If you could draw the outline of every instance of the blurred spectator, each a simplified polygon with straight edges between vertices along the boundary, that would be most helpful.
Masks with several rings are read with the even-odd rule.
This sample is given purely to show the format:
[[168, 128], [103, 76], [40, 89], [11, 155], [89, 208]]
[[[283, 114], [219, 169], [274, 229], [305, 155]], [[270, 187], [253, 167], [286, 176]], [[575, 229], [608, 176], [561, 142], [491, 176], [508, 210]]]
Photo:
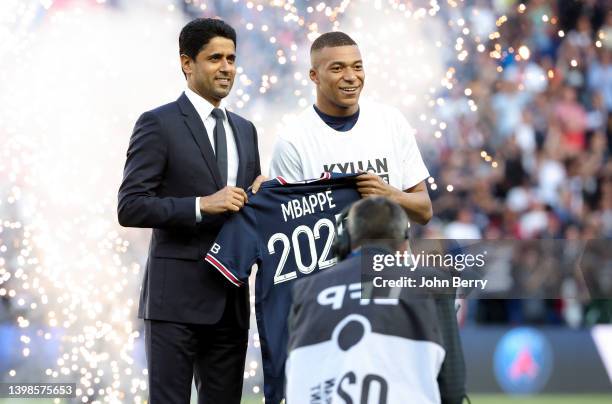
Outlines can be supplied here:
[[598, 57], [592, 62], [588, 71], [588, 79], [589, 89], [593, 92], [598, 92], [602, 95], [605, 107], [608, 113], [612, 112], [612, 50], [608, 49], [603, 49], [598, 53]]
[[567, 185], [565, 168], [557, 155], [553, 155], [552, 152], [542, 151], [537, 158], [536, 169], [538, 185], [538, 197], [545, 203], [554, 206], [558, 204], [559, 195], [561, 188]]
[[587, 117], [585, 109], [581, 104], [577, 102], [576, 90], [569, 86], [563, 87], [561, 99], [556, 103], [554, 112], [556, 120], [559, 122], [562, 133], [562, 143], [567, 152], [574, 154], [584, 149], [585, 143], [585, 131], [587, 123]]
[[612, 50], [612, 10], [608, 10], [606, 14], [605, 21], [599, 32], [598, 37], [601, 38], [602, 42], [604, 46], [607, 50]]
[[497, 136], [494, 140], [494, 146], [500, 145], [511, 135], [512, 135], [522, 120], [522, 111], [528, 99], [526, 93], [518, 91], [517, 85], [509, 81], [500, 81], [497, 86], [498, 90], [493, 96], [491, 101], [493, 110], [496, 116], [496, 131]]
[[444, 231], [444, 236], [449, 239], [456, 239], [460, 240], [465, 239], [481, 239], [481, 234], [480, 230], [476, 225], [472, 223], [473, 214], [470, 210], [463, 208], [458, 211], [458, 212], [455, 220], [447, 225]]

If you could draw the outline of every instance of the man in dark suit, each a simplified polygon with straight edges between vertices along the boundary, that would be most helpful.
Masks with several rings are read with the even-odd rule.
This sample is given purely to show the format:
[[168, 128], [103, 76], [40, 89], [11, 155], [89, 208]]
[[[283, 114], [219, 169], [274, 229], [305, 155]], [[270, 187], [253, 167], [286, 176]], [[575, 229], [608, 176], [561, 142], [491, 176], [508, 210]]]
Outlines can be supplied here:
[[255, 193], [264, 179], [261, 175], [256, 130], [251, 122], [221, 107], [221, 100], [229, 94], [235, 76], [236, 36], [234, 29], [219, 19], [197, 19], [184, 26], [179, 38], [181, 67], [187, 81], [187, 89], [177, 100], [142, 114], [136, 123], [128, 148], [123, 181], [119, 189], [118, 216], [121, 226], [153, 228], [140, 301], [139, 317], [144, 318], [150, 397], [151, 404], [189, 403], [192, 379], [195, 375], [199, 403], [240, 403], [249, 324], [248, 288], [235, 289], [203, 260], [227, 217], [242, 208], [247, 201], [245, 190], [251, 184]]

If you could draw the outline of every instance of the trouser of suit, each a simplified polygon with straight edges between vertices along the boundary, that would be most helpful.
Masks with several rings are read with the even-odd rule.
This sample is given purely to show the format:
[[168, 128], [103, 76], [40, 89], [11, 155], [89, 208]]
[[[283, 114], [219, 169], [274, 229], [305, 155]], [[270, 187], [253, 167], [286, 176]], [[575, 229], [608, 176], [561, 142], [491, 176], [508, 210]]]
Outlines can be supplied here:
[[190, 402], [192, 379], [195, 379], [198, 395], [198, 404], [239, 404], [241, 399], [246, 352], [248, 341], [248, 330], [238, 325], [233, 307], [228, 298], [221, 320], [214, 325], [177, 323], [153, 320], [145, 320], [145, 341], [147, 354], [150, 404], [186, 404]]

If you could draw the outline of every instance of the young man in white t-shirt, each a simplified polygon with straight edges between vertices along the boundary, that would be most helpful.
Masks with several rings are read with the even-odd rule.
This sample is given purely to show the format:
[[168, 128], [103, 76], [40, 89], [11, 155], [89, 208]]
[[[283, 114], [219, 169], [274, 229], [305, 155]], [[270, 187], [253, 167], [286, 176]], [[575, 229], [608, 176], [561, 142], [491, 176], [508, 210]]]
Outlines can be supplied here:
[[402, 114], [395, 108], [370, 101], [358, 102], [365, 78], [362, 59], [358, 46], [349, 36], [341, 32], [330, 32], [322, 35], [314, 41], [310, 51], [311, 59], [310, 79], [316, 84], [316, 104], [301, 113], [281, 131], [274, 150], [270, 168], [271, 177], [281, 176], [290, 182], [319, 177], [323, 171], [347, 173], [369, 172], [358, 177], [358, 189], [363, 197], [378, 195], [387, 197], [401, 205], [411, 220], [421, 224], [427, 223], [432, 215], [431, 203], [424, 180], [429, 176], [419, 151], [412, 129]]

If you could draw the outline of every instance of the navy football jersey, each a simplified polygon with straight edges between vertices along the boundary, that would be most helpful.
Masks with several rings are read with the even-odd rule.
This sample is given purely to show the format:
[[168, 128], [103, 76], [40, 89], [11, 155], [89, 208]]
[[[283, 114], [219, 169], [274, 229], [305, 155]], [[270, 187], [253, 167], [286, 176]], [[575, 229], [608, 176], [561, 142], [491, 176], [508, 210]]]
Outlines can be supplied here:
[[331, 248], [335, 234], [335, 217], [345, 208], [361, 197], [355, 187], [354, 175], [324, 173], [320, 179], [289, 184], [281, 177], [263, 183], [256, 195], [249, 194], [249, 200], [245, 207], [226, 222], [206, 257], [207, 261], [235, 286], [246, 284], [253, 264], [259, 264], [255, 283], [256, 315], [262, 354], [264, 374], [264, 393], [267, 403], [278, 403], [283, 398], [284, 368], [287, 352], [287, 319], [291, 302], [291, 281], [330, 267], [336, 263], [336, 258], [332, 256]]

